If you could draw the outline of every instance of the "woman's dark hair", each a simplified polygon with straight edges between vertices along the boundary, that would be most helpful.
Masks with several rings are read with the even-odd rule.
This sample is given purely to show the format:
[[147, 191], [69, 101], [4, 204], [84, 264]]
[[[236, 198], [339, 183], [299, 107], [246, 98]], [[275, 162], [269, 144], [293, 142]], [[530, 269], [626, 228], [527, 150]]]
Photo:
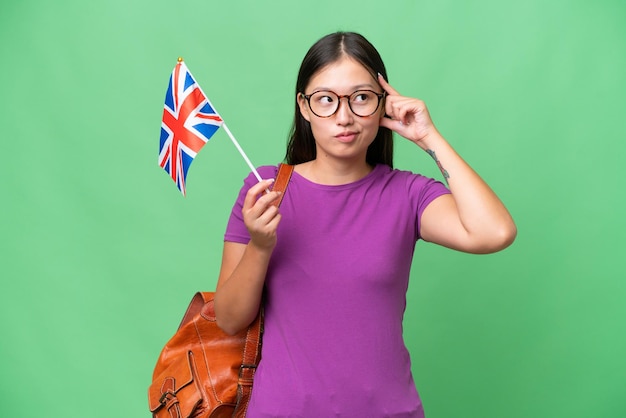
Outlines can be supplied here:
[[[376, 81], [378, 72], [387, 80], [387, 73], [383, 62], [378, 52], [372, 44], [361, 35], [353, 32], [336, 32], [319, 39], [309, 50], [302, 61], [297, 80], [295, 98], [299, 93], [303, 93], [311, 78], [321, 69], [347, 56], [361, 63], [372, 75]], [[302, 115], [296, 98], [293, 126], [291, 128], [287, 147], [286, 160], [287, 164], [298, 164], [316, 159], [316, 151], [315, 140], [309, 123]], [[367, 150], [366, 161], [372, 166], [381, 163], [393, 167], [393, 148], [392, 133], [388, 128], [380, 127], [374, 140]]]

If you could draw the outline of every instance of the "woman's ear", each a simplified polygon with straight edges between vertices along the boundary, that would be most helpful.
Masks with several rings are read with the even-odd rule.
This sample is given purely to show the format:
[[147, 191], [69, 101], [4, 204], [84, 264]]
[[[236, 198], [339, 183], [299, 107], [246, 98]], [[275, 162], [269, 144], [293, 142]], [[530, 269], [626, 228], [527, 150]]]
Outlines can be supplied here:
[[302, 93], [297, 93], [297, 102], [299, 106], [300, 112], [304, 119], [310, 122], [310, 116], [308, 104], [306, 99]]

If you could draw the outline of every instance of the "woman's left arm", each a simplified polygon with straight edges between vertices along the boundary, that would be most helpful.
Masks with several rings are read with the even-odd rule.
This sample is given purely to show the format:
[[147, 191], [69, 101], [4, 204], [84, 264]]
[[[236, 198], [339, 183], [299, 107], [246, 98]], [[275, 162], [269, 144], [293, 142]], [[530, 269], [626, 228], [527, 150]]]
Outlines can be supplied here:
[[387, 92], [385, 110], [388, 117], [381, 119], [381, 126], [389, 128], [416, 144], [430, 155], [439, 167], [450, 188], [451, 194], [441, 196], [432, 201], [423, 212], [421, 219], [420, 235], [424, 240], [469, 253], [492, 253], [503, 249], [510, 245], [515, 238], [517, 230], [511, 215], [498, 197], [473, 169], [462, 159], [438, 131], [432, 122], [427, 108], [423, 101], [399, 95], [380, 75], [379, 82]]

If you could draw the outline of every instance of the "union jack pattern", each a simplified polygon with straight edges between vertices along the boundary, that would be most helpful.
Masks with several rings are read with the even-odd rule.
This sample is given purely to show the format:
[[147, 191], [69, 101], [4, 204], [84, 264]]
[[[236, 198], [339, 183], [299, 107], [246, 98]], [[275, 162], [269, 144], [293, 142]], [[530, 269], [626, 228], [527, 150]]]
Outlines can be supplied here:
[[217, 113], [183, 61], [179, 60], [172, 73], [166, 94], [161, 129], [159, 156], [159, 164], [171, 177], [183, 195], [186, 195], [186, 178], [189, 167], [195, 156], [222, 124], [223, 120]]

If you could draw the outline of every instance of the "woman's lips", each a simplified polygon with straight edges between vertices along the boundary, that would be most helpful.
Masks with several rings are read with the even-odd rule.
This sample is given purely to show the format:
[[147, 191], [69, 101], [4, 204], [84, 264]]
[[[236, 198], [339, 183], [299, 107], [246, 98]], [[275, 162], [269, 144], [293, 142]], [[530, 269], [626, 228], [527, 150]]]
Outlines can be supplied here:
[[354, 132], [349, 131], [347, 132], [343, 132], [335, 136], [336, 139], [341, 142], [350, 142], [354, 140], [357, 134], [358, 133]]

